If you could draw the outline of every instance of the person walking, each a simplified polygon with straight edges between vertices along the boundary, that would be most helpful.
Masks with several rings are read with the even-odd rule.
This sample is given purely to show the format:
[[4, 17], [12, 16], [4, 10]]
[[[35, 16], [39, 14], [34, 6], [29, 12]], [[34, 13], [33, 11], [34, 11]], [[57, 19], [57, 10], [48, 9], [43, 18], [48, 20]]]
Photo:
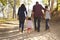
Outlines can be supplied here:
[[46, 28], [44, 29], [48, 30], [49, 28], [49, 20], [51, 19], [50, 15], [50, 11], [48, 10], [48, 6], [45, 6], [46, 11], [45, 12], [45, 16], [46, 24]]
[[[19, 6], [18, 14], [19, 24], [19, 32], [21, 30], [22, 33], [24, 29], [24, 24], [26, 16], [25, 17], [25, 12], [27, 16], [27, 12], [26, 8], [24, 4], [22, 4], [20, 8]], [[21, 28], [21, 29], [20, 30], [20, 28]]]
[[27, 33], [31, 33], [32, 29], [32, 22], [31, 17], [28, 17], [27, 22]]
[[35, 32], [37, 29], [38, 33], [40, 31], [40, 27], [41, 17], [43, 17], [42, 9], [43, 10], [45, 10], [45, 8], [43, 8], [41, 4], [38, 3], [40, 2], [35, 2], [37, 3], [33, 6], [33, 10], [34, 20], [34, 24]]

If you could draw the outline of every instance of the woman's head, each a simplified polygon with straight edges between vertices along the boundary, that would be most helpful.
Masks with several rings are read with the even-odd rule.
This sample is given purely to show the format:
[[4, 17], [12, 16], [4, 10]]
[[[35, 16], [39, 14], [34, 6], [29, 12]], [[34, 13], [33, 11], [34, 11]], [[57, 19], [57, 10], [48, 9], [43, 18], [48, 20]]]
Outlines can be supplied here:
[[25, 8], [25, 5], [23, 4], [20, 6], [23, 8]]

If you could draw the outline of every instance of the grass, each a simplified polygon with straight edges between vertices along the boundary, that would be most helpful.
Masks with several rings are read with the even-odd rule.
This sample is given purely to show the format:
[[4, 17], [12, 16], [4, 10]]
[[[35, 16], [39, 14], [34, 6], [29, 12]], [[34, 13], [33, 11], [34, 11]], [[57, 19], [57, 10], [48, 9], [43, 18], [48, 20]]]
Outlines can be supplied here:
[[5, 23], [7, 21], [4, 19], [0, 19], [0, 23]]
[[9, 18], [10, 19], [4, 18], [0, 18], [0, 25], [2, 23], [6, 23], [6, 21], [15, 21], [17, 19]]

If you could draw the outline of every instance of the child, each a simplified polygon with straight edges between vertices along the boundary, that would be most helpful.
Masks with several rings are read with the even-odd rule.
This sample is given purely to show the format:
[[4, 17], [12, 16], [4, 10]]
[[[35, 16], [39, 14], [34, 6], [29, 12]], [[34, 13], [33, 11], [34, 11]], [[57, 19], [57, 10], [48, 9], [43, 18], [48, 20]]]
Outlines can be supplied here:
[[46, 12], [45, 10], [45, 14], [46, 24], [46, 30], [49, 29], [49, 20], [51, 19], [50, 16], [50, 11], [48, 10], [48, 6], [45, 6]]
[[27, 21], [27, 32], [30, 33], [31, 31], [32, 25], [32, 21], [30, 17], [29, 17]]

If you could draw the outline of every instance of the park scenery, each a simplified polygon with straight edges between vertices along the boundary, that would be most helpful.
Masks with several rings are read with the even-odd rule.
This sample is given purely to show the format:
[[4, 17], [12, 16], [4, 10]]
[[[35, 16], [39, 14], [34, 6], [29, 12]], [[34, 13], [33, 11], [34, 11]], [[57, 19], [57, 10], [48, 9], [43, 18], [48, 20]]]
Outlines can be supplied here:
[[[0, 0], [0, 40], [60, 40], [60, 0]], [[46, 20], [46, 16], [48, 19], [49, 17], [48, 15], [50, 15], [50, 20], [49, 18], [49, 20]], [[37, 27], [35, 31], [35, 22], [38, 22], [36, 23], [37, 25], [36, 24]], [[38, 6], [42, 5], [40, 8], [35, 5], [40, 5]], [[40, 17], [39, 15], [41, 14], [44, 15]], [[45, 6], [48, 6], [48, 10], [46, 9], [47, 7]], [[41, 8], [43, 9], [45, 10], [41, 10]], [[50, 28], [45, 27], [47, 26]], [[21, 7], [24, 6], [26, 7]], [[41, 12], [43, 13], [38, 13]], [[24, 12], [24, 17], [23, 15]], [[48, 13], [50, 14], [46, 14], [47, 13]], [[36, 14], [38, 15], [35, 15]], [[38, 20], [35, 20], [36, 19]]]

